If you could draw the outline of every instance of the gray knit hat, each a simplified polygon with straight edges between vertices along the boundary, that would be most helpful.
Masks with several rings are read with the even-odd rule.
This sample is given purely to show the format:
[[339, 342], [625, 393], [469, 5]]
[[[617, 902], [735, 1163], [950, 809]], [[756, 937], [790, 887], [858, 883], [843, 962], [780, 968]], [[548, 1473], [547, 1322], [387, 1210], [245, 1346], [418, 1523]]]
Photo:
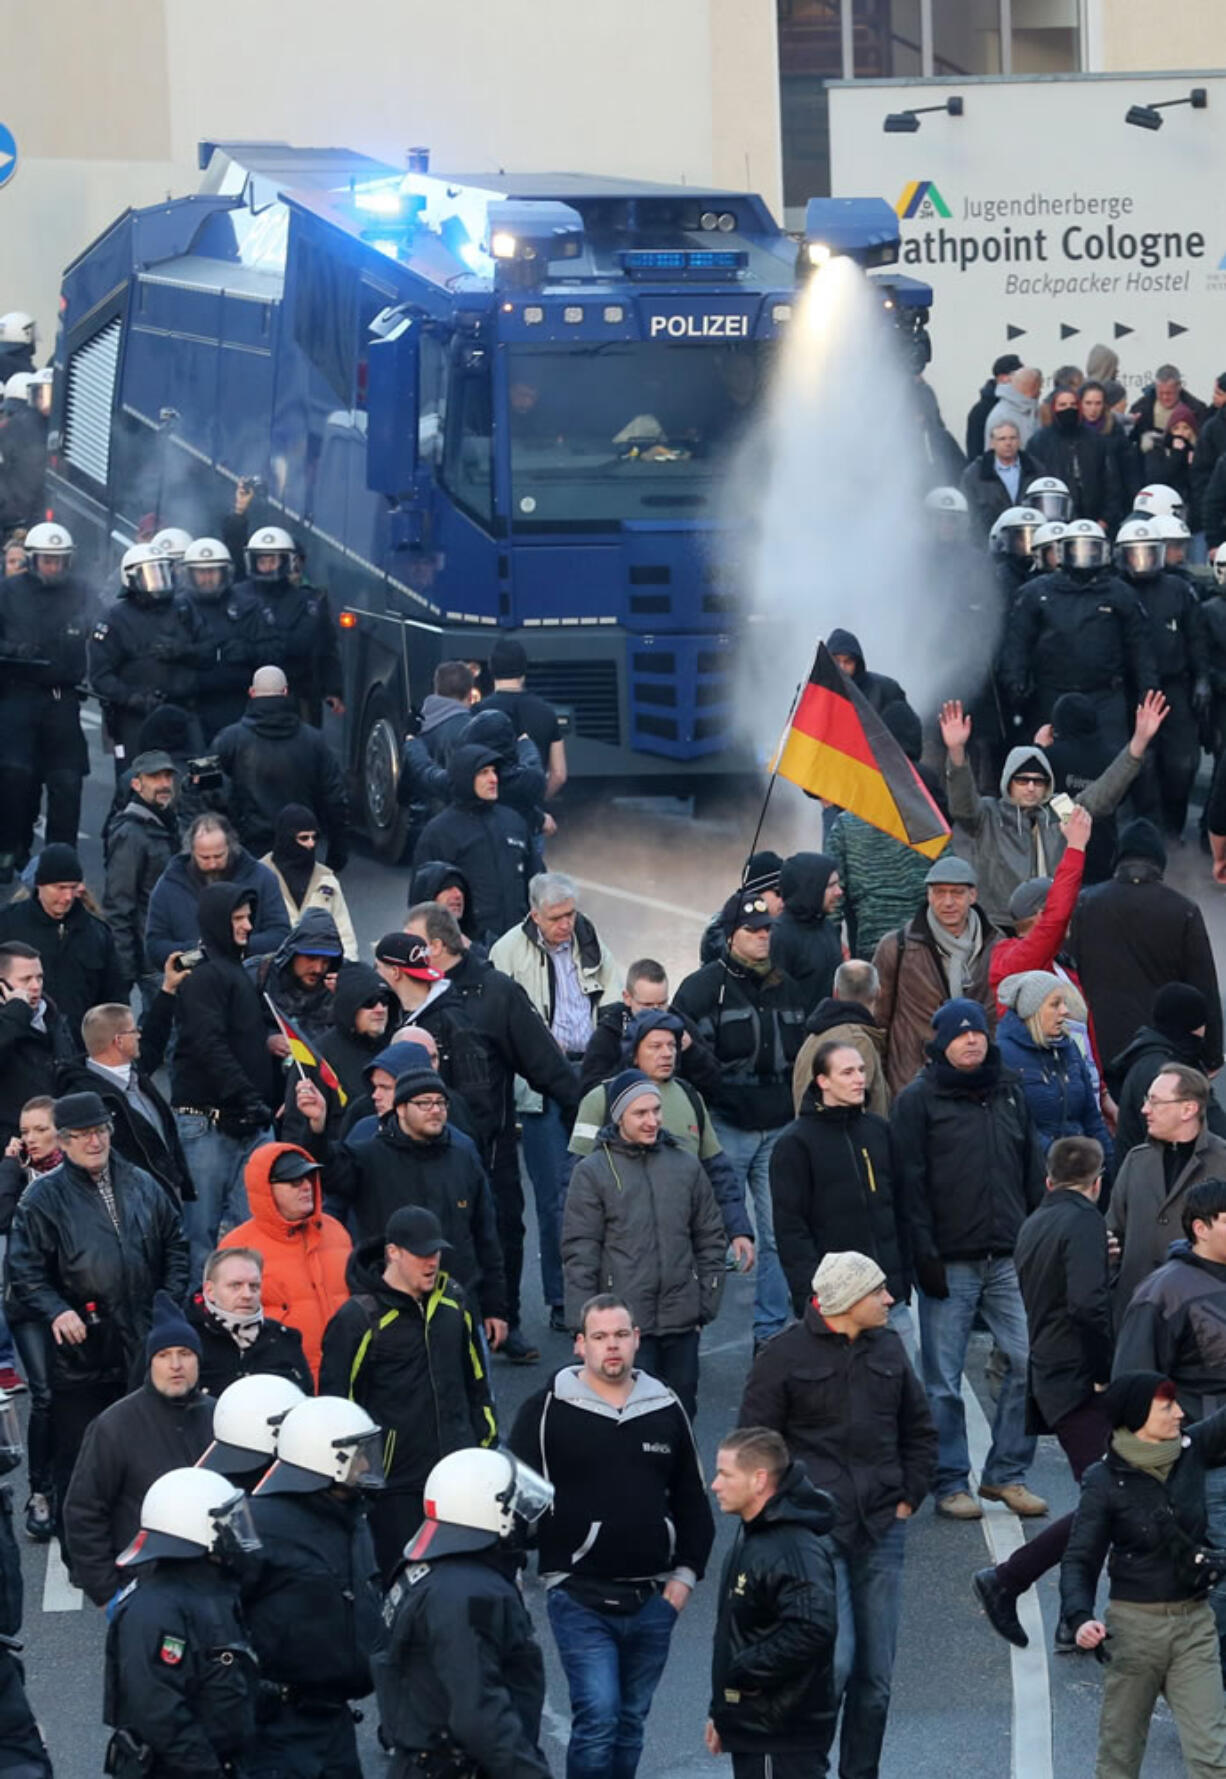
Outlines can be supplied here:
[[1032, 970], [1010, 975], [1003, 980], [997, 990], [997, 997], [1004, 1006], [1013, 1008], [1021, 1019], [1028, 1020], [1036, 1013], [1044, 1000], [1055, 990], [1063, 991], [1070, 1017], [1076, 1021], [1083, 1021], [1086, 1017], [1085, 1002], [1076, 988], [1069, 982], [1048, 971]]
[[819, 1311], [823, 1316], [841, 1315], [863, 1298], [881, 1287], [886, 1281], [884, 1273], [876, 1261], [858, 1251], [828, 1252], [817, 1267], [812, 1283]]
[[1038, 876], [1024, 881], [1013, 891], [1008, 904], [1010, 916], [1014, 922], [1036, 916], [1042, 911], [1052, 884], [1052, 878], [1048, 876]]
[[609, 1082], [607, 1087], [608, 1117], [611, 1123], [618, 1123], [629, 1105], [638, 1098], [653, 1094], [658, 1103], [661, 1098], [659, 1086], [641, 1070], [630, 1068], [622, 1071]]

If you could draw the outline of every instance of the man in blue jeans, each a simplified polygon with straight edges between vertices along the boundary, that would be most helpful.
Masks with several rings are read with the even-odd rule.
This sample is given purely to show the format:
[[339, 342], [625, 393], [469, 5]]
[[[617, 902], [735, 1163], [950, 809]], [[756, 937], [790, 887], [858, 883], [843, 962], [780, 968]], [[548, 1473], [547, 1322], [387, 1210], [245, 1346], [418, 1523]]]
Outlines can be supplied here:
[[892, 1299], [881, 1266], [863, 1252], [827, 1252], [816, 1269], [802, 1319], [769, 1344], [754, 1362], [739, 1415], [740, 1427], [767, 1427], [783, 1435], [790, 1455], [835, 1504], [833, 1531], [838, 1627], [834, 1658], [834, 1698], [843, 1705], [838, 1771], [842, 1779], [876, 1779], [887, 1719], [901, 1605], [906, 1523], [932, 1487], [937, 1441], [925, 1394], [910, 1365], [902, 1340], [888, 1325]]
[[900, 1174], [900, 1200], [911, 1237], [914, 1273], [920, 1285], [919, 1314], [924, 1379], [939, 1437], [935, 1510], [947, 1518], [982, 1519], [982, 1508], [971, 1494], [962, 1377], [972, 1327], [979, 1312], [1008, 1363], [978, 1492], [1023, 1517], [1045, 1516], [1048, 1505], [1027, 1487], [1024, 1479], [1035, 1452], [1036, 1439], [1026, 1431], [1027, 1324], [1013, 1259], [1014, 1244], [1023, 1222], [1043, 1199], [1045, 1184], [1044, 1145], [1033, 1127], [1019, 1077], [1003, 1067], [997, 1047], [990, 1041], [985, 1010], [978, 1001], [961, 997], [947, 1001], [934, 1013], [926, 1066], [895, 1100], [892, 1117]]
[[550, 1386], [525, 1402], [516, 1419], [509, 1442], [515, 1455], [550, 1477], [556, 1493], [551, 1508], [537, 1526], [538, 1563], [547, 1592], [548, 1614], [570, 1690], [572, 1721], [566, 1779], [634, 1779], [641, 1754], [647, 1713], [667, 1659], [673, 1627], [704, 1570], [714, 1537], [713, 1518], [689, 1421], [672, 1391], [633, 1365], [640, 1337], [627, 1304], [612, 1294], [600, 1294], [584, 1304], [576, 1347], [582, 1363], [559, 1371]]

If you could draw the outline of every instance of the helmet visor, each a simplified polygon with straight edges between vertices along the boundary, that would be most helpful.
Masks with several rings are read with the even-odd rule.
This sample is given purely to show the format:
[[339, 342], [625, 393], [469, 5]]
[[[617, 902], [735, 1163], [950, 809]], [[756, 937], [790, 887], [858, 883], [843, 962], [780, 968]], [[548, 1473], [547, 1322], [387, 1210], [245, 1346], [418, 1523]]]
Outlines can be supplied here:
[[15, 1469], [22, 1459], [24, 1452], [20, 1422], [15, 1402], [6, 1394], [0, 1402], [0, 1475]]
[[552, 1505], [555, 1493], [554, 1486], [537, 1472], [504, 1449], [504, 1455], [511, 1461], [512, 1473], [507, 1489], [501, 1498], [513, 1515], [529, 1526], [534, 1525]]
[[128, 572], [128, 583], [132, 589], [154, 597], [171, 591], [174, 583], [173, 565], [169, 557], [160, 556], [135, 564]]
[[338, 1455], [338, 1473], [335, 1480], [342, 1486], [363, 1491], [375, 1491], [383, 1489], [386, 1483], [383, 1449], [383, 1435], [381, 1429], [375, 1428], [368, 1433], [357, 1436], [348, 1435], [333, 1443]]
[[219, 597], [229, 586], [233, 577], [229, 565], [222, 563], [194, 563], [185, 565], [184, 572], [189, 589], [207, 597]]
[[1164, 564], [1166, 551], [1164, 542], [1157, 540], [1124, 543], [1117, 548], [1117, 558], [1120, 566], [1133, 575], [1144, 576], [1156, 574]]
[[1060, 541], [1060, 560], [1065, 567], [1083, 570], [1097, 569], [1105, 565], [1108, 559], [1109, 545], [1104, 537], [1075, 535], [1066, 537]]
[[255, 1527], [248, 1497], [240, 1491], [228, 1502], [211, 1512], [211, 1516], [217, 1526], [216, 1548], [219, 1552], [233, 1554], [254, 1552], [260, 1548], [261, 1542]]
[[1018, 524], [1003, 531], [1004, 553], [1016, 557], [1023, 557], [1031, 554], [1033, 550], [1033, 539], [1038, 527], [1032, 524]]
[[52, 404], [53, 386], [50, 381], [33, 381], [27, 391], [27, 399], [29, 406], [41, 415], [45, 417], [50, 415]]
[[1073, 506], [1072, 497], [1068, 492], [1059, 490], [1037, 490], [1031, 489], [1026, 492], [1026, 504], [1033, 506], [1048, 519], [1066, 521], [1072, 517]]

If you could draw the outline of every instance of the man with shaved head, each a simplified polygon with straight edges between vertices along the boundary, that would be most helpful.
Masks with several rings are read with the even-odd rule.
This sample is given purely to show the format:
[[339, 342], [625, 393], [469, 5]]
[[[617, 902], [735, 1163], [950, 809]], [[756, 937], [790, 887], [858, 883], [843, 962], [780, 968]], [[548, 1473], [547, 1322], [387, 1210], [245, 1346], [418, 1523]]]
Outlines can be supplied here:
[[348, 797], [338, 761], [319, 730], [303, 721], [289, 692], [287, 676], [279, 666], [265, 664], [254, 671], [243, 719], [221, 730], [211, 747], [231, 783], [231, 809], [242, 841], [257, 857], [272, 848], [278, 814], [289, 804], [300, 804], [318, 813], [327, 843], [326, 864], [335, 873], [343, 869], [348, 857]]

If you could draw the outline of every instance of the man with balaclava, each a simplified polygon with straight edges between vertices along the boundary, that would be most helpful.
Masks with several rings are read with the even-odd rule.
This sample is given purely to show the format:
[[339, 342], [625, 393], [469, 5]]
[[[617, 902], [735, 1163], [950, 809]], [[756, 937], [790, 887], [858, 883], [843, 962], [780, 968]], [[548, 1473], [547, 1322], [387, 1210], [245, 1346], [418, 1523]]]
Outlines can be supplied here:
[[319, 860], [320, 824], [311, 807], [291, 802], [278, 811], [271, 849], [260, 860], [277, 880], [289, 920], [294, 926], [310, 908], [322, 911], [334, 921], [347, 960], [357, 961], [358, 944], [343, 891], [334, 870]]

